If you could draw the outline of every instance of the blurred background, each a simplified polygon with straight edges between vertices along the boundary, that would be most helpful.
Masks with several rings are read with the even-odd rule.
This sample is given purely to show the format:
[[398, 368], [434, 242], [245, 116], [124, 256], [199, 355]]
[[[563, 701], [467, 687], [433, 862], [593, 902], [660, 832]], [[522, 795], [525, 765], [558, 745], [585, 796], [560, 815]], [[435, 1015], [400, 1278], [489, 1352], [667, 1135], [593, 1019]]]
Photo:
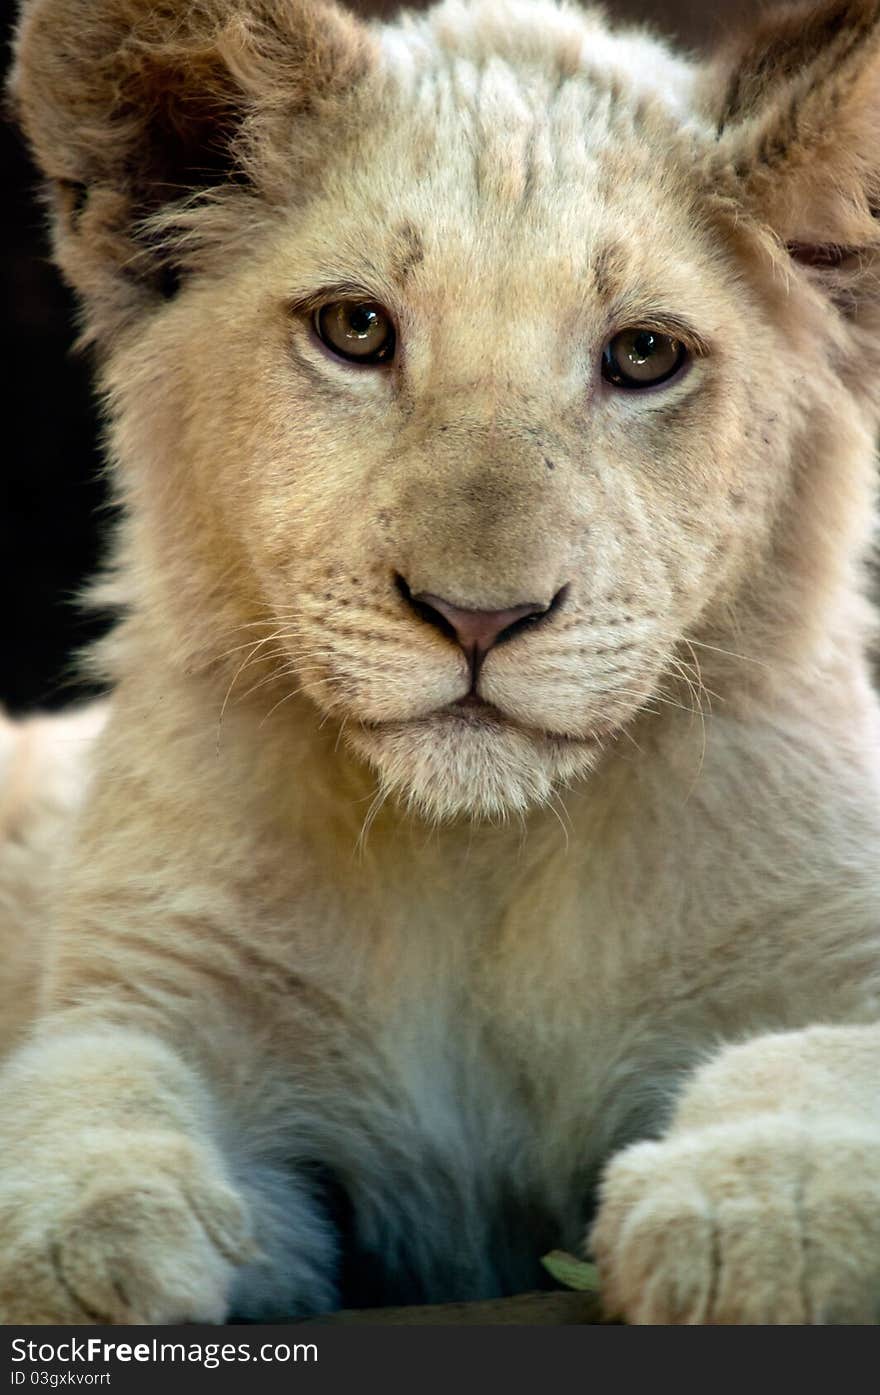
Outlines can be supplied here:
[[[6, 445], [0, 458], [0, 599], [3, 621], [0, 703], [14, 711], [58, 706], [88, 691], [73, 679], [72, 654], [100, 632], [101, 619], [79, 613], [75, 601], [77, 590], [101, 558], [103, 490], [98, 415], [91, 393], [88, 362], [70, 351], [76, 335], [74, 302], [49, 263], [35, 175], [15, 129], [0, 122], [0, 185], [3, 189], [0, 264], [2, 283], [2, 351]], [[694, 49], [710, 45], [744, 16], [768, 0], [605, 0], [605, 10], [622, 20], [645, 20]], [[9, 57], [9, 40], [17, 4], [0, 0], [4, 71]], [[369, 16], [389, 14], [398, 7], [378, 0], [363, 0], [352, 7]]]

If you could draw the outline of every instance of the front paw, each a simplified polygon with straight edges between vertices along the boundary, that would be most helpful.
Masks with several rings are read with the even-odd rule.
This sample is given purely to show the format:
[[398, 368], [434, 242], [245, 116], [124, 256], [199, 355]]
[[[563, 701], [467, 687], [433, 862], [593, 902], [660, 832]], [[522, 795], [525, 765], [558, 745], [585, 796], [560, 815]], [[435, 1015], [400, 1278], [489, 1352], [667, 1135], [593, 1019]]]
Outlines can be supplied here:
[[5, 1175], [0, 1183], [0, 1324], [132, 1324], [221, 1323], [228, 1315], [228, 1297], [236, 1267], [255, 1257], [248, 1217], [242, 1199], [226, 1181], [212, 1153], [175, 1134], [124, 1135], [109, 1130], [103, 1138], [93, 1133], [85, 1140], [70, 1139], [66, 1156], [39, 1160], [26, 1178]]
[[598, 1262], [606, 1315], [644, 1324], [741, 1324], [874, 1323], [880, 1320], [880, 1133], [844, 1119], [807, 1120], [798, 1117], [764, 1115], [672, 1134], [667, 1140], [632, 1145], [611, 1161], [601, 1189], [599, 1215], [588, 1242]]

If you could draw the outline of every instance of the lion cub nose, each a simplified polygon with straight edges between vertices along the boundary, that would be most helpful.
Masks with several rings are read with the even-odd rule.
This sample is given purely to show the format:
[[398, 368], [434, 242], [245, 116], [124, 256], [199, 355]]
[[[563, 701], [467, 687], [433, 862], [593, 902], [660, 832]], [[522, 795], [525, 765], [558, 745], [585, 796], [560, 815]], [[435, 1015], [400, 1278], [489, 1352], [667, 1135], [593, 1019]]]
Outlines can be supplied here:
[[451, 629], [460, 646], [471, 660], [476, 670], [486, 654], [510, 628], [526, 618], [545, 614], [551, 607], [540, 603], [529, 602], [502, 610], [474, 610], [462, 608], [443, 598], [429, 593], [420, 593], [411, 597], [423, 619], [447, 633]]

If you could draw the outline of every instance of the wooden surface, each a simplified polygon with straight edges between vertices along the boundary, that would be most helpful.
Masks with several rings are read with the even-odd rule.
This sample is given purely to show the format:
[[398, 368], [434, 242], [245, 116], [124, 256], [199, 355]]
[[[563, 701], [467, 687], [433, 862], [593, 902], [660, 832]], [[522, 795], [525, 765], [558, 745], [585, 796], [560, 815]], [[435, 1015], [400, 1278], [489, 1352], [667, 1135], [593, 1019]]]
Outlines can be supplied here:
[[597, 1300], [592, 1294], [565, 1291], [561, 1292], [538, 1292], [484, 1302], [345, 1311], [308, 1319], [309, 1325], [353, 1325], [582, 1325], [599, 1323], [601, 1318]]

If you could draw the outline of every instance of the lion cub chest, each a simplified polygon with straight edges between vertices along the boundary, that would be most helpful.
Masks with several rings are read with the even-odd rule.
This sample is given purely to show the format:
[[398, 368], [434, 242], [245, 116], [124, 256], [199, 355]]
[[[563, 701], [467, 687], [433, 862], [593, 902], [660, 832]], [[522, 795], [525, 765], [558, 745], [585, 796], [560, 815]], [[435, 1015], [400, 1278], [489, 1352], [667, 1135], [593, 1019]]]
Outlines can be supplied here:
[[644, 1075], [635, 1061], [627, 1072], [614, 1060], [615, 1048], [602, 1050], [600, 1023], [590, 1051], [585, 1033], [578, 1029], [563, 1058], [540, 1041], [539, 1023], [514, 1041], [502, 1022], [458, 983], [435, 976], [431, 990], [390, 1014], [383, 1031], [388, 1088], [371, 1113], [368, 1133], [351, 1140], [357, 1154], [347, 1168], [347, 1302], [375, 1302], [464, 1300], [532, 1289], [546, 1280], [539, 1258], [551, 1248], [579, 1246], [589, 1220], [598, 1172], [617, 1135], [645, 1131], [660, 1094], [644, 1089]]

